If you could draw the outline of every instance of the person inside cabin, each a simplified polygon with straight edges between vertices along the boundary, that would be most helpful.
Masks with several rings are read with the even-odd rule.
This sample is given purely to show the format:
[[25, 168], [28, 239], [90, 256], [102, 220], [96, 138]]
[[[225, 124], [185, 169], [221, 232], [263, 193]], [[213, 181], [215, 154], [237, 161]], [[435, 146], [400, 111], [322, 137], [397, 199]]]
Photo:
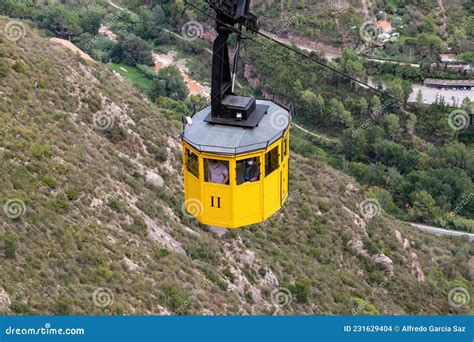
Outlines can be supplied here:
[[229, 179], [229, 172], [228, 168], [225, 164], [224, 162], [217, 160], [210, 160], [209, 163], [209, 181], [213, 183], [223, 184], [227, 184]]
[[244, 181], [247, 182], [253, 182], [258, 180], [259, 178], [259, 168], [258, 164], [255, 159], [256, 158], [251, 158], [246, 161], [246, 164], [244, 172]]

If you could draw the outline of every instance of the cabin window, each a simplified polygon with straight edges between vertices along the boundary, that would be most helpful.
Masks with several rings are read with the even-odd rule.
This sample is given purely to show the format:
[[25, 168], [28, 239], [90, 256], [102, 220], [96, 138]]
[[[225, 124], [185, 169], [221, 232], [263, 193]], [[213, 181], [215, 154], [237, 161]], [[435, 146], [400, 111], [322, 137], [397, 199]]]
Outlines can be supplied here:
[[246, 159], [240, 160], [236, 162], [236, 181], [238, 185], [250, 182], [255, 182], [260, 180], [260, 157], [253, 157]]
[[199, 178], [199, 160], [198, 155], [189, 149], [186, 149], [186, 167], [187, 171], [197, 178]]
[[219, 184], [229, 184], [229, 162], [227, 161], [212, 159], [205, 158], [204, 161], [205, 181], [207, 182]]
[[265, 154], [265, 175], [267, 176], [277, 169], [279, 168], [279, 150], [277, 145], [276, 147], [271, 150]]

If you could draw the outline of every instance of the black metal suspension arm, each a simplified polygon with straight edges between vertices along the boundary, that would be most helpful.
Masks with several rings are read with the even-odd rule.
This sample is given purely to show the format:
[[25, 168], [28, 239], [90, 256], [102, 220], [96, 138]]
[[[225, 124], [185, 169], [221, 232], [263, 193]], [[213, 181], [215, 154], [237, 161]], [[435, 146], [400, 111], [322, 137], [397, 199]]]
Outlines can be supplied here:
[[259, 27], [258, 18], [250, 12], [250, 0], [206, 0], [215, 11], [222, 21], [230, 25], [240, 24], [244, 26], [248, 29], [254, 32], [257, 32]]
[[[234, 93], [234, 86], [239, 55], [240, 41], [242, 34], [242, 26], [254, 33], [258, 32], [258, 22], [257, 17], [249, 12], [250, 6], [250, 0], [206, 0], [209, 5], [216, 11], [216, 27], [217, 36], [213, 45], [212, 75], [211, 92], [211, 113], [204, 121], [214, 124], [230, 125], [244, 127], [256, 127], [268, 108], [268, 105], [261, 104], [257, 104], [255, 97], [251, 96], [240, 96]], [[230, 62], [228, 42], [230, 34], [235, 33], [238, 35], [232, 67]]]

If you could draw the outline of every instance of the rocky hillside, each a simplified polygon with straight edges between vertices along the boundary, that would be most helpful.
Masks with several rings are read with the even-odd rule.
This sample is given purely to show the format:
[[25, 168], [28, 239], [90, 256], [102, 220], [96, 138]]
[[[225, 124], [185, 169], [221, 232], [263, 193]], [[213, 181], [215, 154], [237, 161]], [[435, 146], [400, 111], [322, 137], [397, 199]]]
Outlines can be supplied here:
[[[449, 304], [448, 294], [452, 288], [463, 287], [472, 293], [472, 245], [466, 240], [425, 235], [372, 208], [369, 216], [360, 203], [367, 203], [367, 194], [354, 180], [318, 161], [292, 155], [290, 200], [282, 211], [262, 224], [220, 235], [190, 218], [182, 210], [182, 189], [179, 138], [181, 113], [172, 108], [158, 108], [103, 64], [86, 61], [28, 29], [25, 37], [15, 43], [0, 35], [0, 201], [3, 207], [0, 218], [0, 313], [17, 314], [407, 314], [472, 313], [472, 306], [455, 307]], [[0, 28], [8, 22], [2, 18]]]

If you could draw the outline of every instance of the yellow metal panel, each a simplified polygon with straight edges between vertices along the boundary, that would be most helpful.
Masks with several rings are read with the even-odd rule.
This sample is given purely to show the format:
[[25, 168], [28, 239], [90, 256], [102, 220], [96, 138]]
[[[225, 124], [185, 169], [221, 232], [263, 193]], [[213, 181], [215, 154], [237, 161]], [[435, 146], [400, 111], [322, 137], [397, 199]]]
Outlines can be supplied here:
[[202, 170], [199, 170], [199, 178], [196, 177], [187, 170], [186, 165], [186, 148], [192, 151], [199, 156], [199, 153], [185, 144], [183, 144], [183, 170], [184, 176], [185, 198], [185, 202], [184, 204], [187, 211], [199, 220], [202, 216], [204, 212], [204, 207], [202, 203], [201, 196], [201, 186]]
[[285, 201], [288, 196], [289, 172], [289, 156], [290, 152], [289, 145], [289, 131], [287, 131], [284, 136], [282, 143], [282, 154], [281, 177], [281, 205], [283, 205]]

